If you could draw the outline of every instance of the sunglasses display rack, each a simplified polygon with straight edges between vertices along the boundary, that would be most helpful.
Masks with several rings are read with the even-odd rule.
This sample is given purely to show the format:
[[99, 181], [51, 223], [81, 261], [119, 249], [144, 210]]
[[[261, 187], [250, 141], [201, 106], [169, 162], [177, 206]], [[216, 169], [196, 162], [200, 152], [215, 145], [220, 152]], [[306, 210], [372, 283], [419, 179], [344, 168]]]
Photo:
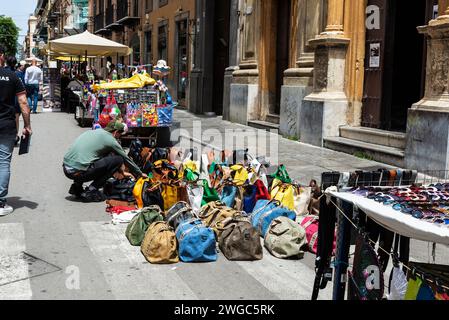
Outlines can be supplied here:
[[[346, 280], [349, 264], [349, 248], [355, 231], [365, 235], [368, 234], [372, 243], [378, 245], [378, 255], [386, 269], [389, 259], [400, 250], [404, 269], [409, 262], [409, 247], [411, 238], [434, 243], [449, 244], [449, 172], [444, 170], [420, 172], [410, 170], [392, 169], [381, 169], [374, 171], [332, 172], [322, 173], [321, 184], [323, 190], [333, 187], [337, 187], [338, 191], [330, 191], [326, 193], [330, 200], [329, 207], [333, 208], [327, 213], [335, 218], [320, 219], [318, 247], [323, 249], [317, 253], [316, 266], [316, 276], [312, 300], [317, 298], [319, 290], [325, 288], [327, 283], [333, 279], [333, 300], [344, 300], [347, 285]], [[336, 248], [334, 260], [334, 271], [330, 268], [332, 259], [332, 242], [334, 231], [336, 235]], [[432, 277], [422, 273], [420, 277], [432, 282]], [[409, 277], [412, 269], [407, 267]]]

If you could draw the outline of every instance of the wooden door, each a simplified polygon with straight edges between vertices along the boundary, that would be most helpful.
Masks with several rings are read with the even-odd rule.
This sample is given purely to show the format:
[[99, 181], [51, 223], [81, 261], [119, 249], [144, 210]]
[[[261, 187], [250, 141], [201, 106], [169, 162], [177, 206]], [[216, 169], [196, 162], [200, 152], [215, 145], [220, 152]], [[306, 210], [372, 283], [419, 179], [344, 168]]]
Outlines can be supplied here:
[[[383, 96], [384, 92], [382, 84], [383, 83], [385, 62], [388, 58], [387, 56], [388, 52], [386, 39], [388, 4], [388, 0], [367, 0], [367, 7], [372, 10], [368, 10], [366, 28], [366, 43], [365, 66], [365, 71], [364, 92], [362, 100], [362, 126], [377, 128], [382, 127], [382, 116]], [[395, 40], [391, 38], [390, 42]]]

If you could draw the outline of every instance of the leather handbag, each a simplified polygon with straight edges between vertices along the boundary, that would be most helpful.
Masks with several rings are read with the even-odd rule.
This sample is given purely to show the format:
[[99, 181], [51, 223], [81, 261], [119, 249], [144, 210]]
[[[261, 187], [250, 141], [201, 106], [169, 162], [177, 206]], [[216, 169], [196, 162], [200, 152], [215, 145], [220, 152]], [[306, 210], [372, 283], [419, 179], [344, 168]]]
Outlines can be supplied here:
[[175, 185], [165, 184], [164, 183], [161, 187], [161, 193], [164, 203], [163, 211], [164, 210], [168, 210], [177, 203], [182, 200], [187, 200], [185, 199], [181, 199], [182, 195], [182, 187], [179, 187]]
[[194, 219], [197, 219], [197, 217], [190, 206], [185, 202], [182, 201], [177, 203], [168, 210], [166, 212], [165, 216], [165, 220], [175, 231], [178, 227], [180, 223]]
[[130, 179], [124, 179], [120, 180], [112, 178], [106, 182], [104, 186], [103, 191], [107, 199], [114, 200], [130, 202], [136, 201], [133, 194], [134, 185], [135, 187], [136, 182]]
[[179, 225], [176, 231], [176, 235], [179, 245], [179, 257], [182, 262], [211, 262], [217, 260], [217, 256], [215, 234], [213, 230], [205, 226], [198, 218], [194, 220], [186, 221]]
[[304, 253], [301, 249], [306, 242], [306, 232], [304, 228], [294, 221], [286, 217], [281, 216], [273, 220], [264, 239], [264, 244], [268, 251], [275, 257], [284, 259], [291, 258], [303, 258]]
[[296, 220], [296, 213], [282, 206], [279, 201], [273, 200], [259, 200], [256, 205], [251, 216], [251, 220], [253, 225], [260, 233], [262, 237], [266, 237], [265, 236], [272, 221], [276, 218], [281, 216], [285, 216], [292, 220]]
[[148, 262], [155, 264], [170, 264], [179, 262], [177, 243], [175, 232], [166, 222], [159, 221], [150, 225], [146, 233], [143, 241], [141, 245], [141, 251]]
[[277, 200], [284, 206], [291, 210], [295, 210], [295, 188], [292, 184], [282, 183], [282, 182], [278, 180], [274, 180], [273, 183], [273, 187], [271, 193], [271, 198], [275, 200]]
[[133, 190], [133, 194], [137, 202], [137, 205], [140, 209], [144, 207], [142, 196], [147, 187], [150, 180], [148, 179], [140, 178], [135, 184]]
[[153, 206], [142, 209], [131, 221], [127, 226], [125, 234], [131, 245], [136, 246], [140, 246], [144, 238], [149, 225], [155, 222], [159, 221], [163, 221], [163, 217], [160, 208], [157, 206]]
[[260, 239], [260, 233], [253, 227], [249, 218], [242, 215], [236, 215], [231, 218], [225, 219], [219, 224], [220, 226], [219, 246], [220, 250], [227, 259], [233, 261], [248, 261], [261, 260], [263, 257], [263, 250]]
[[203, 195], [202, 206], [203, 206], [209, 203], [210, 202], [218, 201], [221, 199], [220, 198], [217, 191], [213, 188], [209, 187], [207, 180], [203, 180], [203, 184], [202, 184], [204, 191]]
[[212, 228], [217, 235], [217, 240], [221, 231], [217, 228], [218, 224], [224, 220], [233, 216], [239, 212], [233, 209], [228, 207], [220, 201], [215, 201], [217, 202], [212, 202], [202, 207], [198, 215], [200, 219], [201, 219], [205, 226]]
[[236, 186], [230, 185], [225, 185], [223, 188], [222, 193], [220, 199], [220, 201], [226, 205], [226, 206], [231, 208], [234, 207], [235, 203], [235, 199], [238, 191], [238, 189]]
[[256, 197], [257, 195], [257, 186], [253, 185], [248, 185], [244, 187], [243, 204], [243, 211], [247, 213], [252, 213], [257, 201]]
[[142, 142], [138, 139], [136, 139], [132, 141], [129, 148], [129, 152], [128, 154], [129, 158], [133, 160], [137, 165], [141, 164], [142, 160], [141, 151], [142, 153], [143, 146]]

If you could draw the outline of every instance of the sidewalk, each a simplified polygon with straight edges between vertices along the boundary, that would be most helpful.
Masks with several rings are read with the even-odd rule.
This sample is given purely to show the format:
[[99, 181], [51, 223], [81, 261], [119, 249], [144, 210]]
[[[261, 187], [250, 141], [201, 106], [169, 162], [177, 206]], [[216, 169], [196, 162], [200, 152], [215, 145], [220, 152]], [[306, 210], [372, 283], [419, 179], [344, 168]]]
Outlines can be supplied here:
[[[322, 172], [337, 171], [374, 170], [381, 168], [392, 168], [391, 166], [373, 161], [363, 159], [347, 154], [294, 141], [284, 138], [280, 135], [268, 133], [267, 137], [278, 143], [278, 156], [279, 164], [284, 164], [292, 178], [297, 180], [302, 184], [309, 184], [311, 179], [316, 179], [320, 184]], [[225, 147], [233, 149], [228, 141], [222, 142], [211, 139], [208, 131], [213, 130], [218, 130], [221, 134], [222, 139], [224, 140], [226, 130], [234, 130], [238, 137], [245, 137], [250, 140], [260, 134], [261, 130], [223, 120], [221, 116], [217, 117], [209, 117], [197, 116], [183, 110], [175, 110], [174, 120], [181, 122], [181, 129], [188, 131], [190, 135], [186, 134], [181, 134], [184, 139], [189, 139], [197, 143], [201, 142], [203, 146], [207, 145], [212, 146], [218, 150], [222, 150]], [[250, 154], [257, 156], [263, 156], [268, 155], [262, 151], [270, 151], [269, 148], [258, 147], [242, 138], [239, 142], [244, 144], [249, 150]], [[194, 126], [201, 122], [202, 138], [200, 139], [194, 132]]]

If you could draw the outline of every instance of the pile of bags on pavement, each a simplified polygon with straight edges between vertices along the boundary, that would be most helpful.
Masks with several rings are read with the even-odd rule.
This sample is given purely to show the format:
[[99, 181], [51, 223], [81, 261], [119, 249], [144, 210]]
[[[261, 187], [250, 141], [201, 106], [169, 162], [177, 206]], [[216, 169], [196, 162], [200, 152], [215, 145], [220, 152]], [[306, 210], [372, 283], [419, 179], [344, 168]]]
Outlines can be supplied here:
[[261, 237], [266, 248], [276, 258], [302, 258], [305, 250], [316, 252], [316, 241], [318, 229], [318, 209], [315, 204], [319, 202], [320, 192], [311, 187], [302, 186], [291, 180], [284, 165], [274, 168], [263, 158], [253, 158], [246, 150], [213, 152], [201, 155], [200, 160], [195, 161], [194, 149], [183, 152], [173, 148], [143, 148], [141, 143], [137, 140], [131, 144], [129, 155], [149, 177], [135, 181], [119, 177], [111, 178], [103, 190], [108, 198], [106, 211], [112, 215], [113, 223], [127, 223], [126, 236], [132, 246], [140, 246], [142, 254], [150, 263], [163, 264], [182, 262], [209, 262], [217, 260], [217, 243], [220, 251], [227, 259], [237, 261], [261, 260], [263, 256]]

